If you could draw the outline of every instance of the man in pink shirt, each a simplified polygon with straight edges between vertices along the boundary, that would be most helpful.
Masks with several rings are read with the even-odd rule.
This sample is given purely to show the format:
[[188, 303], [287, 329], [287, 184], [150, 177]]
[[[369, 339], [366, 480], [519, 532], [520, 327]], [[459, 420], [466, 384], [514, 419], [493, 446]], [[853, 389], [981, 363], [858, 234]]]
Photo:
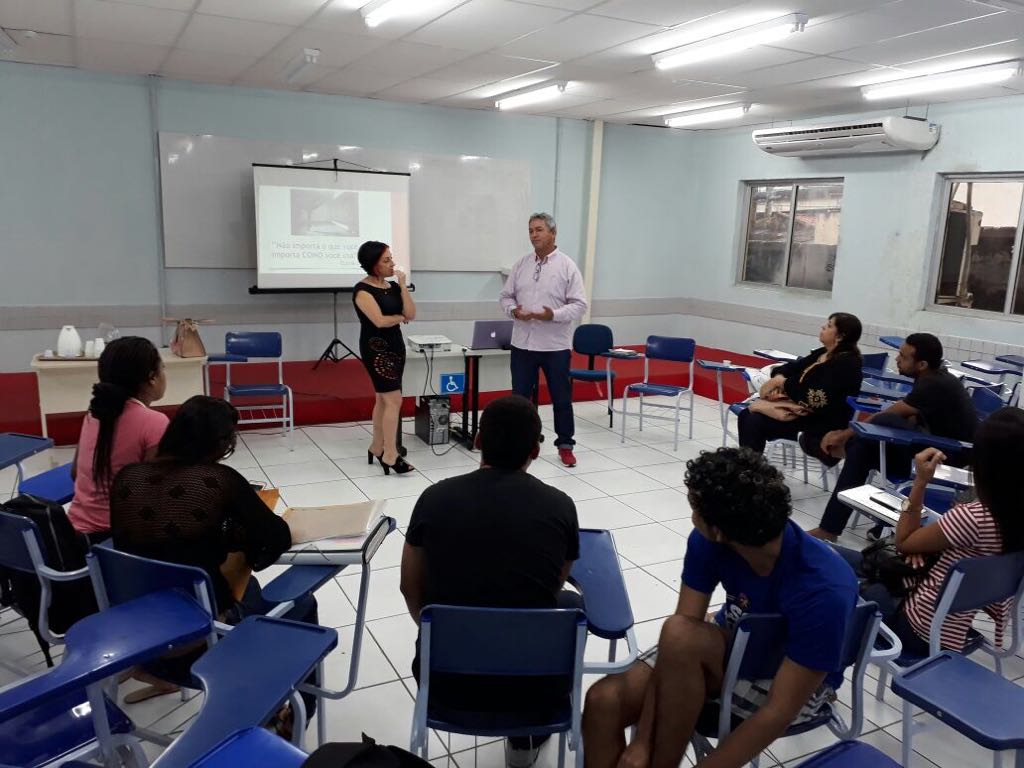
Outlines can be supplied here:
[[553, 405], [554, 424], [557, 437], [555, 442], [561, 462], [568, 467], [576, 466], [572, 398], [572, 385], [569, 375], [573, 326], [586, 313], [587, 303], [581, 274], [573, 260], [556, 246], [557, 223], [548, 213], [534, 213], [529, 220], [529, 237], [534, 250], [523, 257], [514, 265], [500, 295], [500, 304], [505, 314], [514, 320], [511, 355], [512, 388], [514, 393], [530, 398], [537, 387], [539, 371], [543, 370]]

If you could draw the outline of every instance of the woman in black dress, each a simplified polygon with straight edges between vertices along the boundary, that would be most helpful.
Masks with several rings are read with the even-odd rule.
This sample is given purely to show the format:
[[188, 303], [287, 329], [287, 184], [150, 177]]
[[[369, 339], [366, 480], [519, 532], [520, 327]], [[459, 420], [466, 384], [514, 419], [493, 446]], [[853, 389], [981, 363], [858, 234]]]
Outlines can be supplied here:
[[368, 275], [354, 287], [353, 300], [360, 323], [360, 355], [376, 390], [376, 400], [373, 411], [373, 437], [368, 453], [368, 464], [377, 458], [387, 475], [393, 468], [398, 475], [414, 468], [399, 455], [396, 439], [402, 401], [401, 386], [406, 354], [404, 341], [399, 325], [415, 318], [416, 307], [407, 287], [405, 273], [396, 268], [388, 244], [369, 240], [360, 246], [357, 259]]

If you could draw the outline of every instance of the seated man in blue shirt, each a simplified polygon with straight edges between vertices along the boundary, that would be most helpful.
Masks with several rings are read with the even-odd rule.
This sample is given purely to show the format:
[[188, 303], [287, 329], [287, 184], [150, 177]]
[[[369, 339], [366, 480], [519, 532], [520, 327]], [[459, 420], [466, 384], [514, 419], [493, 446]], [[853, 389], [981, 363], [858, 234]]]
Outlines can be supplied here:
[[[677, 768], [697, 723], [717, 723], [717, 709], [731, 630], [743, 613], [781, 613], [789, 623], [785, 658], [774, 679], [739, 684], [729, 708], [742, 721], [699, 766], [707, 768], [737, 768], [748, 763], [793, 724], [811, 719], [832, 702], [844, 675], [840, 660], [845, 630], [857, 600], [857, 582], [852, 570], [829, 546], [809, 536], [790, 519], [790, 495], [781, 473], [761, 456], [747, 449], [724, 448], [703, 454], [687, 463], [686, 483], [695, 529], [688, 538], [677, 610], [663, 625], [659, 645], [642, 655], [627, 672], [604, 678], [589, 690], [582, 719], [587, 768], [648, 768]], [[721, 583], [727, 594], [726, 602], [710, 622], [705, 619], [713, 591]], [[636, 737], [627, 748], [623, 735], [625, 727], [637, 725]]]

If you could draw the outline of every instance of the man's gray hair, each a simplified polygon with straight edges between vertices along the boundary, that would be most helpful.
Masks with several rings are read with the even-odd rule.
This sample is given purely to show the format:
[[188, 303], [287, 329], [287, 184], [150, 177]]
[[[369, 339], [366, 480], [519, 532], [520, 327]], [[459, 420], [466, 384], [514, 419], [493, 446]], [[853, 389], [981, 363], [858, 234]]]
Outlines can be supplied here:
[[530, 224], [535, 220], [542, 220], [547, 228], [552, 232], [557, 232], [557, 226], [554, 217], [545, 212], [538, 212], [532, 214], [529, 219]]

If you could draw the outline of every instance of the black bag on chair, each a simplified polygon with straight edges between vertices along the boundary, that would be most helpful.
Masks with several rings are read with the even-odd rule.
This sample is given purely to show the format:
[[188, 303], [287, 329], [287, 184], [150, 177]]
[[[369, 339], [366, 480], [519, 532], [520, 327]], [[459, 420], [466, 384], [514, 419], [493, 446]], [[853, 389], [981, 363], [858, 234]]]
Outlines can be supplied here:
[[[84, 538], [75, 531], [61, 505], [26, 494], [22, 494], [0, 505], [0, 510], [30, 519], [35, 523], [40, 535], [44, 564], [55, 570], [72, 571], [84, 567], [88, 546]], [[99, 611], [90, 579], [83, 578], [72, 581], [53, 583], [48, 619], [49, 630], [62, 635], [74, 622]], [[49, 665], [52, 666], [48, 645], [39, 633], [41, 585], [35, 574], [0, 568], [0, 578], [7, 603], [25, 618], [36, 637]]]
[[889, 535], [872, 542], [862, 550], [862, 588], [867, 584], [882, 584], [895, 599], [908, 596], [938, 559], [938, 555], [928, 556], [924, 568], [915, 568], [905, 561], [903, 557], [897, 550], [894, 535]]

